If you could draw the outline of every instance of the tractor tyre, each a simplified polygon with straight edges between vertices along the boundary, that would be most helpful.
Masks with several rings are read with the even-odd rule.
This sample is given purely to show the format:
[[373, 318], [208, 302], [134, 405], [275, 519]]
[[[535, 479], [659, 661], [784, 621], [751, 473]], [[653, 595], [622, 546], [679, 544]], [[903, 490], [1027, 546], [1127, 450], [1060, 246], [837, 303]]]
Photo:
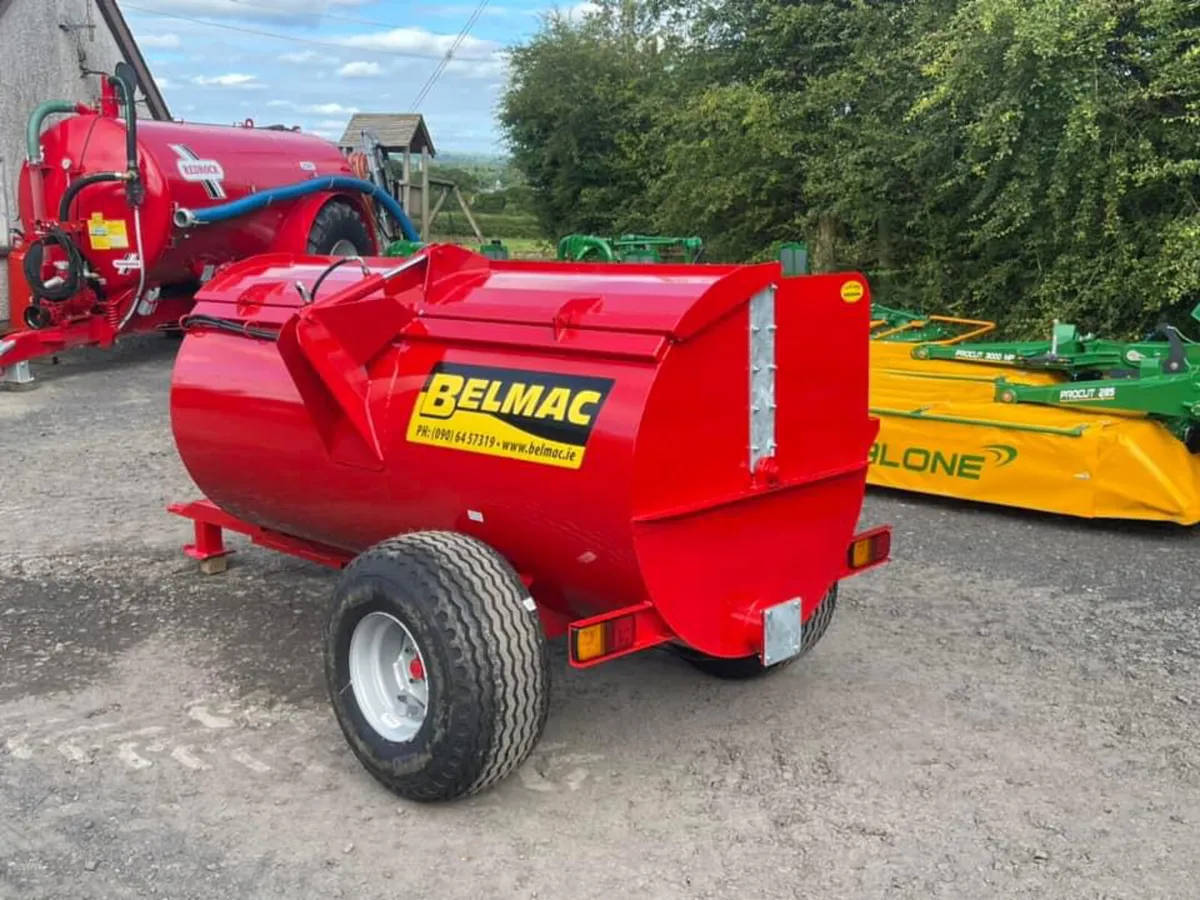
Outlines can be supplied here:
[[696, 668], [708, 675], [726, 680], [748, 680], [786, 668], [801, 658], [817, 644], [828, 629], [833, 617], [837, 603], [838, 586], [836, 582], [804, 625], [800, 654], [769, 667], [763, 665], [758, 655], [738, 658], [721, 658], [709, 656], [688, 648], [680, 647], [674, 648], [679, 655]]
[[358, 208], [342, 200], [330, 200], [319, 211], [310, 230], [307, 245], [307, 252], [312, 255], [327, 256], [366, 256], [372, 254], [374, 246], [369, 230]]
[[401, 797], [418, 802], [444, 801], [477, 793], [508, 776], [526, 760], [542, 734], [548, 712], [549, 678], [546, 641], [536, 608], [521, 579], [496, 551], [479, 541], [459, 533], [430, 531], [405, 535], [380, 542], [347, 565], [336, 588], [324, 636], [326, 682], [336, 718], [354, 754], [371, 775]]

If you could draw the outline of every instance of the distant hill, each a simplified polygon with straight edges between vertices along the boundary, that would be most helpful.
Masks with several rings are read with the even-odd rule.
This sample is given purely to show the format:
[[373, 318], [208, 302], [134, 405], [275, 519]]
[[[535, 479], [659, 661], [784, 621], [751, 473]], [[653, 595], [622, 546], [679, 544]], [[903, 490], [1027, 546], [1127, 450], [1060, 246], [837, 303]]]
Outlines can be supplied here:
[[467, 152], [444, 151], [438, 153], [435, 162], [445, 166], [502, 168], [506, 166], [509, 158], [502, 154], [475, 153]]

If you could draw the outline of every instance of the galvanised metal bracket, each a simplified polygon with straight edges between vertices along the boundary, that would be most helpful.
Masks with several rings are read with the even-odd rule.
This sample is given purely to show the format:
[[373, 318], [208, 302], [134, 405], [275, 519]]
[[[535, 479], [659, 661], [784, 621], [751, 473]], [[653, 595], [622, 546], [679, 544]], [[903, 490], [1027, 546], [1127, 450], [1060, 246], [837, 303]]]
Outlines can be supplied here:
[[749, 318], [750, 402], [750, 443], [749, 464], [751, 472], [755, 472], [761, 459], [774, 456], [776, 451], [776, 430], [775, 426], [776, 398], [775, 306], [776, 286], [771, 285], [754, 295], [750, 302]]

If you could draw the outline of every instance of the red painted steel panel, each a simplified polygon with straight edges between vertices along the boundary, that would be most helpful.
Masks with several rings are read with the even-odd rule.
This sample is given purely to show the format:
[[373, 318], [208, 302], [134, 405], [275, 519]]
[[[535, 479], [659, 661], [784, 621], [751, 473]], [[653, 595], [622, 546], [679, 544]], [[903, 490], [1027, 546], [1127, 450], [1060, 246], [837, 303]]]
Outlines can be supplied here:
[[[314, 303], [303, 305], [294, 282], [310, 287], [326, 264], [317, 259], [261, 258], [233, 266], [200, 293], [195, 314], [281, 329], [277, 342], [198, 327], [182, 341], [173, 378], [170, 412], [179, 453], [194, 481], [217, 506], [250, 523], [355, 553], [397, 532], [455, 528], [497, 547], [529, 581], [543, 607], [576, 619], [650, 601], [677, 638], [713, 656], [742, 656], [760, 649], [762, 608], [800, 596], [807, 614], [840, 576], [863, 501], [869, 447], [877, 426], [867, 409], [869, 299], [846, 303], [840, 289], [855, 274], [782, 278], [779, 264], [739, 267], [605, 267], [493, 262], [454, 247], [433, 247], [384, 284], [377, 275], [394, 262], [372, 260], [370, 278], [348, 263], [327, 278]], [[750, 471], [749, 300], [775, 285], [777, 372], [776, 455], [757, 471]], [[822, 335], [820, 365], [812, 365], [813, 333]], [[522, 399], [544, 381], [537, 403], [522, 407]]]

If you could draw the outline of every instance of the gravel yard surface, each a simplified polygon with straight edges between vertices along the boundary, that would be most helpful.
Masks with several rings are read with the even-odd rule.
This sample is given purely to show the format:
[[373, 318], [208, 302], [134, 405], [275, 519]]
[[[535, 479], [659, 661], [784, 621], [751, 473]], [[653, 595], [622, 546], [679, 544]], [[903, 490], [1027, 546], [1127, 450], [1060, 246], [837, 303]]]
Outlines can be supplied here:
[[180, 551], [190, 529], [163, 506], [196, 494], [172, 447], [166, 404], [173, 342], [153, 339], [35, 367], [38, 388], [0, 396], [0, 898], [383, 898], [789, 898], [1189, 898], [1200, 890], [1200, 530], [1082, 522], [871, 492], [863, 523], [893, 523], [895, 563], [847, 582], [830, 632], [804, 662], [755, 684], [711, 680], [666, 653], [649, 652], [585, 672], [571, 671], [557, 646], [550, 724], [532, 760], [498, 788], [461, 803], [428, 807], [400, 802], [369, 778], [347, 749], [323, 694], [320, 632], [334, 573], [233, 540], [238, 551], [227, 574], [204, 578]]

